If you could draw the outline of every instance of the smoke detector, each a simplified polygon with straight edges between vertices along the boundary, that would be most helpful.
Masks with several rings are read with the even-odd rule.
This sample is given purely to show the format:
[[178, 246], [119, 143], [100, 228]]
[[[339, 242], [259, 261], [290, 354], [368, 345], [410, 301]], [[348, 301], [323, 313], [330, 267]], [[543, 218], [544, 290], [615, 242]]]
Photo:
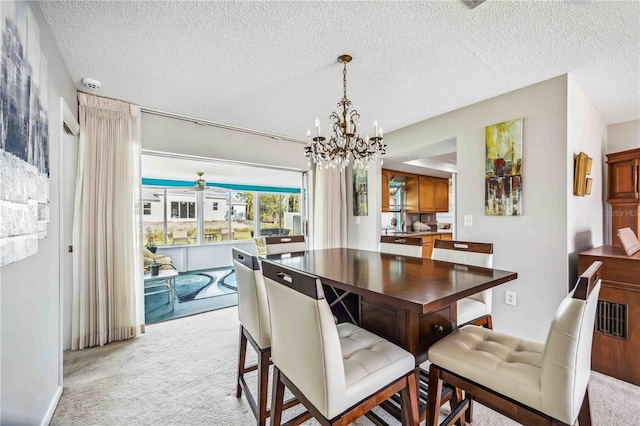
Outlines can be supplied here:
[[101, 87], [101, 82], [97, 80], [89, 78], [83, 78], [81, 81], [82, 84], [88, 88], [94, 90], [99, 90]]

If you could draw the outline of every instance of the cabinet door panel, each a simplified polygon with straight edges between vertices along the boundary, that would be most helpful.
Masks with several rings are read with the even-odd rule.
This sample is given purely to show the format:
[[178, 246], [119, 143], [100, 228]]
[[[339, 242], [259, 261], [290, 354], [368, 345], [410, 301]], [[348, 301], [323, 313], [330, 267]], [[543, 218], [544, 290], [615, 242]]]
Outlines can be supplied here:
[[381, 184], [382, 188], [381, 193], [381, 210], [388, 213], [390, 204], [389, 195], [389, 174], [387, 170], [382, 170], [382, 177]]
[[449, 212], [449, 183], [448, 179], [437, 179], [435, 185], [435, 204], [436, 212]]
[[609, 177], [610, 181], [609, 194], [609, 199], [633, 199], [637, 198], [638, 192], [638, 159], [618, 162], [609, 164]]
[[436, 185], [436, 178], [425, 176], [419, 176], [419, 212], [432, 212], [436, 211], [435, 199]]

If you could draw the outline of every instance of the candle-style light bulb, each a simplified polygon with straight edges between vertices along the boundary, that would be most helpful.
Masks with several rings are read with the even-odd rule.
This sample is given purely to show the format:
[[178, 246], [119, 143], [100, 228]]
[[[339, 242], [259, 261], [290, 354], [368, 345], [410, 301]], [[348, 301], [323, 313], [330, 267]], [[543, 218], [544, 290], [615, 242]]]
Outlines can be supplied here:
[[382, 138], [383, 136], [383, 129], [381, 126], [379, 129], [379, 137]]
[[377, 119], [374, 119], [373, 124], [374, 132], [374, 136], [377, 137], [379, 136], [378, 123]]
[[316, 117], [315, 122], [315, 124], [317, 132], [317, 136], [320, 137], [320, 122], [319, 118]]
[[307, 139], [308, 145], [311, 145], [311, 134], [310, 129], [308, 129], [306, 135], [307, 135]]

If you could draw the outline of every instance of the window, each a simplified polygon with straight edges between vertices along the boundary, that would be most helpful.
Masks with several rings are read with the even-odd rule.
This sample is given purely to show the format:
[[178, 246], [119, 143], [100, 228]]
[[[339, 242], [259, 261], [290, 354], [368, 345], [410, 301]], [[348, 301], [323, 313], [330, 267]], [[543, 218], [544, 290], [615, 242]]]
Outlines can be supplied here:
[[166, 191], [166, 198], [168, 211], [166, 216], [165, 237], [166, 244], [194, 244], [197, 240], [197, 216], [196, 212], [197, 196], [194, 191], [175, 188], [168, 188]]
[[[251, 191], [235, 191], [231, 189], [213, 188], [199, 192], [181, 187], [160, 188], [151, 186], [143, 186], [143, 214], [144, 244], [165, 245], [205, 244], [236, 240], [248, 240], [258, 235], [268, 236], [273, 235], [298, 235], [302, 233], [300, 210], [300, 194]], [[202, 214], [202, 228], [200, 228], [198, 217]]]
[[171, 219], [184, 218], [196, 218], [196, 202], [183, 202], [171, 201]]
[[266, 236], [291, 235], [300, 235], [302, 231], [300, 213], [300, 198], [298, 194], [260, 193], [259, 198], [260, 224], [260, 234]]

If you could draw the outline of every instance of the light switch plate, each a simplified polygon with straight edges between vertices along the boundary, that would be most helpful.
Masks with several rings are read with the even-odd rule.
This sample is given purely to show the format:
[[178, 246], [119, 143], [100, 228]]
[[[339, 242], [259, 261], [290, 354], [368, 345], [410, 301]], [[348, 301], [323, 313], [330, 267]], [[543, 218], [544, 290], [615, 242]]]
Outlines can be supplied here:
[[464, 215], [464, 226], [469, 227], [473, 226], [473, 216], [471, 215]]

